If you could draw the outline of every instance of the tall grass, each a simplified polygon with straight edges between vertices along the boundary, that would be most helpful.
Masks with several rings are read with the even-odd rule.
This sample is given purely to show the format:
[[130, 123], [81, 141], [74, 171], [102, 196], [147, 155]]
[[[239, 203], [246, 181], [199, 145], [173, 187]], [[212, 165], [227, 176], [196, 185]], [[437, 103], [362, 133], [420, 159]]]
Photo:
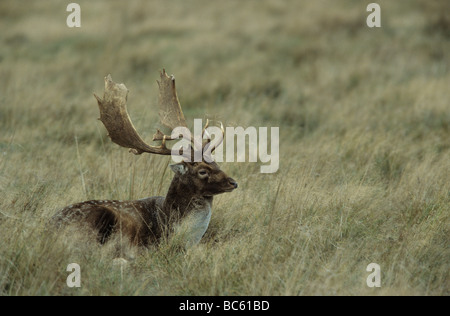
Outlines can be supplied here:
[[[382, 9], [382, 28], [370, 29], [365, 25], [366, 5], [358, 1], [257, 1], [229, 1], [211, 4], [203, 1], [81, 1], [82, 28], [67, 29], [65, 6], [54, 1], [0, 2], [0, 11], [0, 225], [0, 295], [286, 295], [336, 294], [341, 295], [449, 295], [450, 121], [448, 90], [450, 83], [447, 6], [445, 1], [412, 1], [406, 6], [402, 2], [378, 1]], [[176, 76], [179, 97], [187, 119], [206, 117], [222, 120], [228, 126], [280, 126], [280, 170], [275, 174], [260, 174], [258, 163], [223, 163], [220, 167], [239, 182], [239, 189], [215, 198], [210, 226], [199, 246], [180, 252], [175, 240], [166, 240], [158, 247], [136, 252], [130, 264], [123, 270], [112, 264], [116, 245], [101, 247], [86, 240], [82, 234], [56, 234], [47, 221], [62, 206], [88, 199], [133, 199], [165, 194], [171, 179], [167, 156], [134, 156], [110, 142], [98, 118], [98, 110], [92, 93], [103, 91], [103, 76], [109, 73], [129, 88], [129, 112], [139, 132], [149, 140], [157, 123], [157, 75], [163, 67]], [[381, 266], [382, 288], [368, 288], [366, 266], [373, 261]], [[66, 266], [73, 261], [81, 265], [81, 288], [68, 288]]]

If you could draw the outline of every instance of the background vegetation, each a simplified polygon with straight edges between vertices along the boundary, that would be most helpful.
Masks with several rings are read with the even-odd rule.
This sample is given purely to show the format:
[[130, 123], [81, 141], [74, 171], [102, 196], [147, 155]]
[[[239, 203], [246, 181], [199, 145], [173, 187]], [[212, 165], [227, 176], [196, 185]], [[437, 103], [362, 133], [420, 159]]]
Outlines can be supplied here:
[[[59, 1], [6, 1], [0, 3], [0, 295], [360, 295], [449, 295], [450, 123], [449, 96], [450, 8], [449, 1], [380, 1], [382, 28], [371, 29], [366, 26], [366, 1], [333, 1], [80, 1], [82, 28], [72, 30], [66, 26], [66, 3]], [[62, 206], [88, 199], [133, 199], [165, 194], [171, 179], [167, 157], [143, 155], [136, 157], [109, 141], [101, 124], [93, 92], [103, 93], [103, 77], [110, 72], [116, 82], [125, 82], [130, 91], [128, 108], [138, 130], [149, 141], [157, 121], [157, 72], [163, 68], [176, 76], [179, 96], [187, 118], [206, 117], [222, 120], [226, 126], [280, 126], [280, 170], [275, 174], [260, 174], [258, 163], [222, 163], [222, 169], [239, 182], [239, 190], [216, 197], [211, 224], [201, 243], [187, 252], [178, 251], [171, 240], [138, 255], [125, 270], [112, 265], [111, 246], [101, 248], [75, 235], [62, 236], [53, 233], [46, 222]], [[81, 265], [82, 288], [68, 288], [66, 266], [73, 261]], [[381, 266], [382, 288], [368, 288], [366, 266], [373, 261]]]

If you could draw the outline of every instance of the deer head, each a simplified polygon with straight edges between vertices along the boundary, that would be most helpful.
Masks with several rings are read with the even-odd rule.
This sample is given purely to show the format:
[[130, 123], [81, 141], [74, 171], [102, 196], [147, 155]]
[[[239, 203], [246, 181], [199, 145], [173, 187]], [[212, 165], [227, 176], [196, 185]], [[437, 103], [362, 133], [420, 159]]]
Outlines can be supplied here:
[[235, 180], [227, 176], [219, 167], [215, 162], [208, 163], [204, 162], [192, 163], [182, 162], [180, 163], [171, 165], [171, 168], [179, 179], [179, 182], [187, 186], [195, 189], [194, 194], [199, 196], [208, 197], [226, 192], [230, 192], [237, 188], [238, 186]]
[[[183, 157], [183, 162], [171, 165], [179, 185], [184, 187], [191, 195], [208, 197], [233, 190], [238, 187], [236, 181], [226, 175], [212, 159], [208, 156], [200, 162], [193, 162], [195, 150], [201, 150], [204, 157], [211, 154], [218, 145], [222, 144], [224, 131], [222, 123], [220, 123], [222, 134], [212, 142], [207, 132], [209, 121], [207, 120], [202, 132], [201, 139], [207, 138], [201, 145], [198, 139], [190, 135], [190, 146], [186, 149], [172, 150], [167, 147], [167, 141], [178, 139], [177, 135], [166, 135], [158, 129], [154, 135], [152, 140], [161, 142], [160, 146], [151, 146], [144, 142], [137, 132], [131, 121], [127, 111], [127, 100], [128, 90], [124, 84], [117, 84], [113, 82], [109, 74], [105, 79], [105, 92], [103, 98], [96, 97], [100, 111], [100, 119], [106, 128], [109, 136], [113, 142], [121, 146], [129, 148], [132, 153], [136, 154], [149, 153], [163, 155], [175, 155]], [[186, 121], [177, 96], [174, 76], [168, 76], [164, 70], [160, 73], [159, 88], [159, 115], [162, 125], [172, 130], [178, 127], [187, 128]]]

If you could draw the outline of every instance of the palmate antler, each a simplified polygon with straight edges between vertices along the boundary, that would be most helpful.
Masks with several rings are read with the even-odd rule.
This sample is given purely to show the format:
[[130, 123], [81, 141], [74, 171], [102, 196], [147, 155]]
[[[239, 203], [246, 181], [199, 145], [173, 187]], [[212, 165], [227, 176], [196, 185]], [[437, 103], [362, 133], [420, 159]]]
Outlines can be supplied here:
[[[105, 79], [105, 91], [102, 99], [94, 94], [97, 100], [100, 112], [100, 119], [106, 128], [109, 136], [113, 142], [123, 147], [130, 148], [130, 152], [138, 155], [144, 152], [163, 155], [172, 155], [172, 150], [166, 147], [166, 141], [177, 139], [164, 134], [158, 129], [153, 138], [154, 141], [161, 141], [161, 145], [157, 146], [151, 146], [144, 142], [137, 132], [127, 112], [127, 100], [128, 90], [124, 84], [115, 84], [109, 74]], [[187, 128], [186, 122], [178, 99], [175, 87], [175, 80], [173, 76], [168, 76], [164, 69], [160, 74], [160, 81], [157, 81], [159, 86], [159, 114], [161, 123], [172, 130], [177, 127], [183, 127]], [[202, 144], [198, 144], [192, 134], [190, 139], [191, 143], [190, 150], [184, 152], [181, 150], [177, 153], [191, 161], [194, 156], [194, 150], [205, 149], [210, 153], [223, 141], [223, 135], [224, 131], [221, 123], [222, 134], [213, 145], [209, 137], [206, 143]], [[209, 123], [208, 119], [202, 132], [202, 140]]]
[[180, 126], [187, 127], [184, 115], [182, 111], [181, 106], [178, 99], [175, 86], [175, 78], [166, 74], [165, 70], [164, 68], [160, 75], [160, 81], [157, 81], [159, 88], [159, 115], [161, 123], [172, 130]]

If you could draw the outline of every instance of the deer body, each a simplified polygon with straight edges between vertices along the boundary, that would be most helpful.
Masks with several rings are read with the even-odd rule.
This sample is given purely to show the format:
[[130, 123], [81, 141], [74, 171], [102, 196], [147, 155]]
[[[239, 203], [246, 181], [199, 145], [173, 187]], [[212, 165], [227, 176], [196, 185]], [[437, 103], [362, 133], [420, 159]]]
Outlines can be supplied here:
[[[132, 244], [145, 246], [157, 242], [164, 236], [173, 232], [181, 233], [185, 239], [186, 247], [198, 243], [207, 229], [211, 218], [213, 195], [229, 192], [237, 188], [237, 184], [233, 179], [228, 177], [210, 157], [199, 162], [191, 162], [195, 151], [200, 147], [202, 151], [211, 153], [223, 140], [223, 126], [221, 126], [222, 134], [213, 145], [210, 139], [205, 143], [198, 143], [191, 137], [191, 147], [178, 150], [178, 155], [183, 156], [183, 162], [170, 165], [175, 174], [168, 191], [166, 197], [153, 197], [132, 201], [102, 200], [95, 200], [78, 203], [64, 208], [53, 217], [59, 224], [75, 222], [91, 228], [95, 232], [100, 243], [105, 243], [113, 233], [119, 233], [129, 239]], [[172, 150], [166, 147], [166, 140], [178, 139], [165, 135], [158, 129], [153, 139], [162, 142], [160, 146], [151, 146], [145, 143], [135, 129], [127, 113], [127, 99], [128, 91], [124, 84], [115, 84], [109, 75], [105, 79], [105, 92], [103, 98], [96, 97], [100, 111], [100, 119], [105, 126], [112, 141], [121, 146], [129, 148], [132, 153], [137, 154], [147, 153], [163, 155], [173, 155]], [[158, 81], [160, 114], [161, 123], [172, 130], [178, 127], [187, 127], [175, 90], [175, 80], [163, 70]], [[202, 132], [202, 138], [208, 126], [208, 120]]]
[[106, 242], [113, 233], [119, 232], [134, 244], [140, 246], [146, 246], [152, 243], [157, 243], [164, 234], [175, 232], [183, 234], [187, 247], [197, 244], [207, 230], [211, 216], [212, 210], [213, 195], [231, 191], [237, 187], [237, 183], [226, 175], [215, 163], [183, 163], [170, 165], [175, 174], [166, 197], [157, 196], [133, 201], [99, 200], [88, 201], [68, 206], [55, 215], [55, 220], [60, 223], [82, 222], [86, 224], [96, 232], [98, 241], [102, 244]]

